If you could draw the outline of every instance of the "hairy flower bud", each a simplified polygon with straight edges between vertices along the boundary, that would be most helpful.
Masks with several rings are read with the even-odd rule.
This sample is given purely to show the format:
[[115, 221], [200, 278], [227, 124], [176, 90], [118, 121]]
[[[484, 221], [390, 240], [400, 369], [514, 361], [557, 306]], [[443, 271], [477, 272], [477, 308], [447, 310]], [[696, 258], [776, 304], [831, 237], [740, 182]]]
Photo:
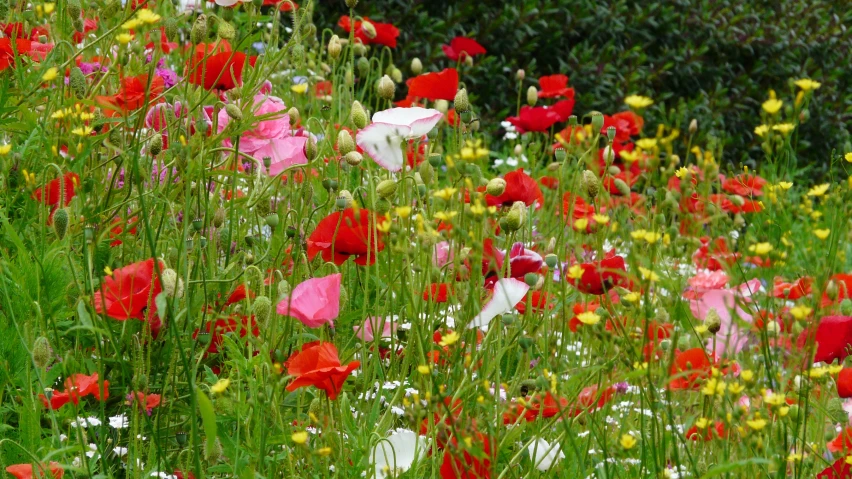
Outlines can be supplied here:
[[69, 216], [68, 212], [66, 208], [58, 208], [54, 214], [53, 221], [53, 227], [56, 234], [59, 239], [63, 239], [66, 233], [69, 222]]
[[75, 96], [79, 99], [85, 98], [87, 86], [85, 76], [79, 67], [76, 66], [71, 69], [69, 76], [69, 85]]
[[493, 178], [487, 183], [486, 190], [486, 194], [493, 196], [498, 196], [502, 195], [505, 191], [507, 185], [506, 181], [502, 178]]
[[348, 130], [342, 130], [338, 133], [337, 140], [337, 145], [339, 153], [344, 156], [350, 152], [355, 151], [356, 146], [352, 137]]
[[345, 155], [344, 154], [344, 159], [346, 163], [352, 166], [357, 166], [363, 161], [363, 157], [360, 152], [355, 151], [351, 151]]
[[698, 128], [698, 123], [696, 119], [692, 119], [690, 123], [689, 122], [688, 130], [690, 134], [694, 134], [697, 132]]
[[66, 0], [66, 10], [69, 16], [73, 21], [80, 18], [82, 14], [82, 8], [80, 0]]
[[525, 70], [521, 69], [518, 69], [515, 76], [517, 81], [523, 81], [525, 78]]
[[530, 86], [527, 91], [526, 99], [529, 106], [533, 106], [537, 103], [538, 97], [538, 92], [535, 86]]
[[35, 340], [32, 351], [33, 363], [40, 369], [44, 369], [51, 363], [52, 355], [52, 350], [49, 341], [46, 337], [40, 336]]
[[630, 196], [631, 192], [630, 186], [623, 180], [619, 178], [614, 178], [613, 182], [620, 195], [625, 196]]
[[367, 113], [359, 101], [354, 101], [352, 105], [351, 115], [350, 115], [353, 122], [357, 128], [361, 129], [367, 126], [369, 119]]
[[308, 138], [305, 144], [305, 155], [308, 161], [312, 161], [316, 158], [318, 154], [318, 150], [317, 145], [315, 141], [312, 137], [308, 137]]
[[345, 3], [347, 7], [351, 9], [356, 7], [358, 3], [358, 0], [345, 0]]
[[715, 308], [710, 308], [708, 311], [704, 320], [704, 323], [712, 334], [718, 333], [721, 328], [721, 319], [718, 313]]
[[382, 99], [388, 100], [392, 100], [394, 98], [395, 90], [395, 85], [392, 79], [388, 75], [384, 75], [377, 83], [377, 91], [379, 95]]
[[423, 67], [421, 60], [419, 58], [415, 57], [416, 58], [413, 58], [411, 62], [410, 69], [413, 75], [419, 75], [422, 73]]
[[501, 227], [502, 227], [509, 232], [513, 232], [519, 230], [523, 225], [526, 219], [526, 206], [524, 202], [520, 201], [516, 201], [501, 222]]
[[338, 36], [334, 34], [329, 41], [327, 49], [329, 56], [333, 59], [337, 59], [341, 55], [342, 49], [342, 45]]
[[271, 300], [265, 296], [257, 296], [252, 305], [252, 313], [259, 324], [266, 325], [271, 316], [272, 308]]
[[395, 180], [387, 179], [382, 181], [377, 185], [376, 190], [377, 194], [382, 198], [387, 198], [391, 197], [395, 194], [397, 189], [397, 184]]
[[148, 144], [148, 151], [152, 156], [156, 156], [162, 152], [163, 144], [162, 134], [155, 132], [154, 136], [151, 139]]
[[183, 283], [174, 269], [169, 268], [162, 270], [161, 278], [163, 289], [167, 296], [179, 298], [183, 295]]
[[836, 283], [833, 279], [828, 281], [825, 289], [825, 293], [826, 297], [832, 301], [835, 301], [839, 296], [839, 290], [837, 282]]
[[434, 178], [434, 167], [427, 161], [423, 161], [418, 167], [418, 171], [420, 175], [421, 179], [424, 184], [430, 184]]
[[234, 27], [229, 23], [225, 21], [220, 21], [218, 24], [218, 28], [217, 33], [218, 37], [224, 40], [232, 40], [235, 36], [236, 32]]
[[177, 20], [173, 17], [167, 17], [164, 22], [164, 32], [166, 36], [170, 41], [174, 41], [177, 39], [178, 27]]
[[599, 133], [603, 126], [604, 120], [603, 115], [599, 112], [593, 112], [591, 116], [592, 134]]
[[190, 39], [193, 44], [198, 44], [203, 43], [206, 38], [207, 34], [207, 17], [205, 14], [201, 14], [196, 20], [193, 25], [191, 29], [190, 35]]
[[289, 122], [292, 127], [300, 123], [300, 119], [301, 119], [299, 110], [295, 107], [291, 107], [288, 111], [287, 114], [289, 118]]
[[460, 88], [456, 94], [454, 100], [454, 106], [457, 113], [462, 113], [466, 112], [470, 110], [470, 103], [468, 97], [467, 92], [465, 88]]
[[593, 171], [588, 170], [584, 170], [582, 181], [584, 189], [590, 198], [593, 199], [597, 196], [600, 190], [600, 181]]

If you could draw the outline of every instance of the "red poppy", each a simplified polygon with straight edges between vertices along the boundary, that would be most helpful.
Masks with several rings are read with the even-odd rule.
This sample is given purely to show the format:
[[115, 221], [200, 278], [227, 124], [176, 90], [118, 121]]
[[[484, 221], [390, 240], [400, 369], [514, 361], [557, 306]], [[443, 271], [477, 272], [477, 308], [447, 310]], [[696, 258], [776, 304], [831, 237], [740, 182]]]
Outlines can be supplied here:
[[573, 88], [566, 87], [569, 80], [568, 76], [563, 74], [556, 74], [552, 75], [540, 77], [539, 82], [538, 98], [551, 98], [564, 97], [573, 99], [575, 93]]
[[571, 284], [581, 292], [587, 294], [600, 295], [604, 294], [610, 289], [615, 286], [629, 287], [630, 282], [627, 277], [625, 261], [623, 257], [616, 255], [612, 250], [605, 258], [599, 261], [579, 264], [582, 269], [582, 275], [580, 279], [568, 278], [569, 283]]
[[385, 248], [380, 235], [376, 239], [374, 231], [370, 226], [373, 215], [370, 211], [363, 209], [356, 210], [352, 208], [348, 208], [340, 212], [334, 212], [321, 220], [307, 241], [307, 253], [310, 261], [320, 253], [326, 262], [333, 261], [336, 265], [341, 265], [351, 256], [355, 256], [355, 263], [359, 265], [371, 265], [375, 262], [377, 253]]
[[473, 441], [465, 441], [459, 442], [454, 436], [446, 447], [440, 471], [442, 479], [487, 479], [491, 477], [490, 471], [491, 467], [491, 438], [477, 431], [472, 437]]
[[829, 279], [837, 285], [838, 293], [837, 297], [833, 300], [824, 293], [822, 299], [822, 306], [826, 307], [836, 302], [839, 302], [847, 298], [852, 297], [852, 274], [839, 273], [834, 275]]
[[126, 220], [126, 224], [121, 218], [116, 218], [113, 222], [114, 227], [110, 231], [109, 238], [113, 240], [109, 245], [113, 247], [119, 246], [123, 243], [120, 238], [123, 232], [125, 232], [125, 228], [127, 228], [127, 233], [131, 235], [136, 235], [138, 220], [135, 216]]
[[[11, 475], [18, 479], [33, 479], [34, 475], [33, 466], [32, 464], [17, 464], [6, 467], [6, 471]], [[60, 479], [63, 477], [64, 471], [58, 462], [50, 462], [48, 466], [40, 465], [38, 477], [46, 477], [47, 469], [48, 469], [55, 479]]]
[[[80, 180], [78, 174], [69, 172], [64, 174], [62, 180], [62, 186], [64, 186], [64, 192], [62, 192], [61, 189], [60, 179], [55, 179], [47, 183], [45, 187], [37, 189], [32, 193], [32, 198], [51, 207], [48, 223], [52, 223], [53, 214], [58, 209], [69, 205], [71, 201], [76, 195], [76, 188], [79, 184]], [[61, 201], [61, 195], [64, 194], [64, 201]]]
[[535, 107], [525, 106], [520, 108], [519, 116], [515, 117], [508, 117], [507, 121], [514, 125], [518, 132], [522, 134], [528, 132], [547, 132], [553, 125], [562, 120], [560, 113], [551, 108], [543, 106]]
[[589, 225], [587, 229], [591, 230], [591, 221], [596, 213], [595, 206], [589, 204], [581, 197], [568, 192], [563, 195], [563, 202], [564, 220], [573, 223], [575, 220], [584, 218], [590, 220]]
[[40, 394], [39, 398], [45, 408], [55, 410], [60, 408], [66, 404], [71, 401], [71, 395], [66, 392], [62, 392], [54, 391], [50, 393], [50, 398], [48, 399], [45, 394]]
[[808, 328], [800, 334], [797, 341], [797, 347], [801, 348], [813, 341], [817, 343], [816, 353], [813, 362], [831, 362], [836, 359], [842, 360], [849, 354], [848, 349], [852, 344], [852, 316], [826, 316], [821, 318], [816, 328]]
[[604, 114], [604, 123], [601, 130], [601, 135], [606, 135], [608, 127], [614, 127], [616, 131], [615, 141], [623, 143], [628, 142], [631, 136], [639, 135], [644, 125], [644, 121], [642, 117], [631, 111], [626, 111], [617, 113], [611, 116]]
[[423, 294], [423, 298], [425, 301], [429, 301], [437, 303], [446, 303], [449, 295], [452, 294], [452, 286], [447, 283], [432, 283], [429, 287]]
[[567, 121], [572, 114], [575, 102], [572, 96], [572, 98], [561, 100], [555, 103], [548, 108], [557, 114], [559, 118], [558, 122], [563, 122]]
[[739, 195], [744, 197], [755, 196], [763, 196], [762, 188], [767, 183], [766, 180], [758, 176], [749, 174], [741, 174], [734, 177], [725, 179], [721, 185], [722, 189], [730, 193]]
[[[224, 335], [230, 333], [236, 332], [240, 338], [245, 338], [250, 332], [255, 337], [259, 336], [259, 329], [254, 317], [242, 316], [238, 316], [240, 319], [239, 323], [233, 316], [226, 319], [217, 319], [213, 321], [208, 321], [205, 325], [205, 332], [210, 335], [210, 342], [207, 348], [205, 355], [219, 353], [221, 344], [224, 340]], [[196, 340], [201, 331], [197, 328], [193, 334], [192, 338]]]
[[508, 173], [504, 176], [506, 187], [503, 193], [498, 196], [486, 195], [486, 202], [488, 206], [502, 206], [509, 207], [517, 201], [520, 201], [529, 206], [536, 204], [539, 209], [544, 203], [544, 196], [537, 182], [523, 171], [523, 167]]
[[301, 351], [295, 353], [286, 361], [285, 366], [289, 375], [295, 377], [285, 389], [291, 392], [301, 387], [314, 386], [325, 391], [330, 400], [335, 400], [342, 388], [343, 384], [352, 371], [360, 366], [360, 361], [354, 361], [345, 366], [340, 363], [337, 349], [332, 343], [315, 341], [304, 345]]
[[520, 301], [515, 307], [520, 314], [524, 314], [526, 311], [527, 303], [531, 307], [533, 312], [540, 312], [554, 308], [554, 304], [550, 300], [554, 296], [544, 291], [533, 291], [528, 296], [528, 297]]
[[162, 399], [160, 394], [146, 394], [146, 393], [137, 391], [130, 395], [131, 402], [135, 397], [135, 401], [141, 409], [145, 410], [147, 415], [151, 415], [154, 408], [160, 406]]
[[584, 412], [592, 412], [603, 408], [613, 396], [615, 392], [615, 388], [611, 386], [600, 391], [598, 385], [593, 385], [585, 388], [579, 393], [575, 407], [572, 415], [576, 416]]
[[852, 478], [852, 466], [847, 461], [845, 457], [841, 457], [840, 459], [836, 460], [833, 464], [817, 474], [816, 479], [848, 479]]
[[700, 239], [702, 245], [693, 255], [693, 261], [696, 267], [707, 269], [714, 271], [722, 270], [726, 266], [730, 266], [736, 263], [740, 256], [740, 253], [730, 253], [725, 239], [721, 237], [711, 241], [707, 236]]
[[99, 374], [95, 373], [90, 375], [78, 374], [74, 374], [65, 381], [66, 392], [70, 394], [72, 401], [77, 405], [79, 398], [85, 397], [91, 395], [98, 400], [106, 400], [109, 396], [109, 380], [104, 380], [101, 389]]
[[798, 279], [791, 283], [785, 282], [779, 277], [774, 277], [773, 295], [775, 298], [792, 300], [796, 300], [808, 295], [811, 293], [811, 287], [813, 282], [812, 278], [806, 276]]
[[686, 438], [695, 441], [701, 440], [705, 441], [709, 441], [713, 439], [722, 438], [727, 435], [724, 425], [724, 422], [720, 421], [716, 421], [712, 427], [706, 427], [701, 433], [697, 426], [693, 425], [686, 433]]
[[449, 45], [442, 45], [442, 49], [449, 59], [455, 61], [464, 60], [465, 56], [473, 57], [487, 53], [484, 47], [475, 40], [471, 38], [463, 37], [459, 36], [452, 39]]
[[279, 10], [283, 12], [287, 12], [297, 10], [299, 6], [294, 2], [291, 3], [286, 1], [281, 4], [282, 0], [263, 0], [263, 6], [274, 6], [280, 4]]
[[[145, 309], [154, 310], [155, 306], [154, 300], [162, 290], [160, 282], [155, 273], [154, 258], [131, 264], [115, 270], [111, 276], [106, 276], [103, 281], [101, 290], [97, 291], [94, 296], [94, 303], [97, 312], [120, 321], [132, 318], [143, 320]], [[164, 268], [163, 262], [159, 262], [160, 270]]]
[[[363, 20], [355, 20], [354, 25], [354, 37], [367, 45], [375, 44], [387, 46], [394, 49], [397, 45], [397, 38], [400, 32], [394, 25], [387, 23], [381, 23], [373, 21], [367, 17], [363, 17]], [[352, 23], [349, 16], [342, 16], [337, 24], [349, 33], [352, 29]], [[373, 37], [363, 26], [364, 21], [370, 23], [376, 32]]]
[[107, 96], [96, 96], [95, 100], [102, 109], [107, 117], [123, 116], [123, 115], [144, 107], [161, 101], [160, 96], [164, 89], [164, 81], [162, 77], [156, 75], [148, 82], [149, 78], [147, 74], [143, 74], [136, 77], [126, 77], [121, 80], [121, 91], [115, 95]]
[[27, 33], [23, 22], [11, 22], [9, 23], [0, 23], [0, 29], [6, 37], [18, 39], [18, 38], [36, 41], [42, 35], [47, 36], [49, 33], [47, 26], [35, 26]]
[[669, 388], [673, 390], [692, 389], [699, 387], [702, 381], [710, 375], [713, 362], [704, 349], [699, 347], [690, 349], [676, 354], [675, 360], [671, 367], [670, 372], [670, 376], [678, 376], [671, 379], [669, 383]]
[[27, 55], [31, 55], [33, 50], [33, 42], [27, 39], [17, 38], [14, 42], [14, 47], [11, 39], [7, 37], [0, 38], [0, 72], [15, 64], [16, 52], [19, 58]]
[[836, 438], [827, 444], [827, 449], [833, 453], [842, 452], [847, 453], [852, 451], [852, 426], [847, 426], [844, 430], [840, 432]]
[[317, 82], [315, 86], [314, 91], [315, 96], [319, 98], [332, 95], [333, 89], [333, 85], [331, 81], [325, 80], [327, 81], [321, 81]]
[[426, 73], [411, 79], [409, 83], [408, 97], [433, 100], [437, 100], [441, 99], [450, 101], [454, 100], [456, 94], [458, 90], [459, 78], [458, 71], [454, 68], [448, 68], [438, 72]]
[[838, 396], [841, 398], [848, 398], [852, 397], [852, 368], [843, 368], [840, 372], [836, 380]]
[[257, 57], [249, 57], [244, 53], [231, 51], [231, 45], [226, 41], [221, 41], [214, 44], [200, 44], [196, 46], [192, 55], [188, 61], [186, 75], [190, 83], [194, 85], [200, 85], [209, 90], [215, 89], [230, 90], [242, 84], [242, 75], [246, 62], [253, 67]]

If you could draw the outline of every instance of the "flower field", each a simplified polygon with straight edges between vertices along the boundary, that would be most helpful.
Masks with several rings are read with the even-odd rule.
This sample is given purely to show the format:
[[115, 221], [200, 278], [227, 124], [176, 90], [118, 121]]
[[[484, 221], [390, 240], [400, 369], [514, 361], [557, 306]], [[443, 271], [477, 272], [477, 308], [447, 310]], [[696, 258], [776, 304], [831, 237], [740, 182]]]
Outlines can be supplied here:
[[[367, 0], [332, 0], [343, 14], [330, 24], [319, 0], [246, 1], [61, 0], [55, 3], [0, 0], [0, 464], [9, 477], [30, 478], [443, 478], [852, 478], [852, 280], [852, 146], [842, 138], [821, 138], [832, 154], [816, 154], [800, 131], [824, 120], [812, 113], [825, 90], [851, 95], [819, 71], [793, 78], [782, 77], [750, 110], [751, 128], [733, 143], [708, 132], [712, 128], [674, 108], [667, 91], [626, 91], [611, 111], [583, 110], [569, 70], [505, 69], [501, 102], [475, 88], [490, 81], [477, 66], [495, 61], [474, 31], [432, 44], [428, 62], [412, 56], [391, 10], [372, 20]], [[495, 115], [500, 102], [512, 105], [510, 115]], [[751, 139], [747, 152], [725, 148]]]

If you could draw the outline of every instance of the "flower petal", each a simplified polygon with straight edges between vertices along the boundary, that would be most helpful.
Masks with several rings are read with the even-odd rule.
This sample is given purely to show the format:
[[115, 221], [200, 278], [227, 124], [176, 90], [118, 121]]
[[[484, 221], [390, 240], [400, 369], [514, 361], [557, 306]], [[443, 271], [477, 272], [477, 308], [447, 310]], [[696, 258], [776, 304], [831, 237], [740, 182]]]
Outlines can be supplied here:
[[399, 125], [387, 123], [375, 122], [358, 132], [356, 139], [357, 145], [370, 155], [376, 163], [389, 171], [401, 171], [404, 161], [404, 155], [401, 144], [402, 140], [411, 134], [411, 128], [406, 125]]
[[472, 321], [468, 327], [478, 327], [486, 330], [492, 319], [498, 315], [506, 313], [514, 309], [515, 305], [524, 298], [530, 287], [523, 282], [512, 278], [505, 278], [500, 280], [495, 284], [493, 296], [478, 315]]

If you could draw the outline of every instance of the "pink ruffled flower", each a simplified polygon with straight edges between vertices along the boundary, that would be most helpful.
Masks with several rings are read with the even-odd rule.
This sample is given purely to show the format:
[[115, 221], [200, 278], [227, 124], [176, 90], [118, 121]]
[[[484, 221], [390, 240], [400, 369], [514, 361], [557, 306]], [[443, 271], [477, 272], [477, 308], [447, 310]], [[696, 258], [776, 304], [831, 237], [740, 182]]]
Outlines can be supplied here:
[[452, 262], [454, 257], [451, 245], [448, 241], [442, 241], [434, 246], [432, 258], [433, 265], [439, 269]]
[[366, 342], [372, 342], [378, 334], [378, 338], [392, 338], [398, 326], [393, 320], [393, 318], [371, 317], [367, 317], [362, 325], [354, 325], [353, 328], [356, 337]]
[[[711, 290], [706, 292], [698, 298], [690, 300], [690, 308], [694, 316], [701, 321], [705, 320], [711, 309], [715, 310], [721, 321], [721, 328], [715, 336], [715, 340], [709, 339], [706, 346], [706, 350], [714, 352], [718, 356], [737, 353], [743, 350], [748, 341], [747, 331], [741, 330], [738, 322], [742, 321], [748, 323], [752, 323], [752, 316], [741, 307], [742, 303], [750, 302], [752, 295], [761, 289], [761, 284], [759, 280], [755, 279], [734, 288]], [[715, 343], [715, 350], [712, 348]]]
[[713, 271], [705, 269], [699, 271], [692, 277], [688, 279], [688, 284], [697, 292], [711, 290], [722, 289], [727, 285], [729, 278], [727, 274], [722, 270]]
[[338, 317], [340, 308], [341, 274], [337, 273], [326, 277], [309, 279], [299, 284], [292, 290], [291, 294], [280, 301], [277, 306], [277, 313], [283, 315], [292, 317], [298, 320], [308, 327], [317, 328], [327, 323], [333, 326], [333, 320]]
[[[541, 255], [534, 251], [526, 248], [522, 242], [515, 242], [509, 253], [509, 264], [511, 277], [516, 278], [522, 278], [528, 273], [538, 272], [545, 263]], [[502, 271], [504, 266], [505, 258], [505, 254], [497, 248], [493, 249], [496, 258], [497, 268]]]
[[[261, 160], [267, 157], [271, 160], [267, 173], [271, 176], [278, 175], [290, 166], [304, 164], [308, 161], [305, 152], [305, 146], [307, 142], [307, 136], [295, 136], [291, 133], [289, 115], [285, 114], [286, 106], [280, 98], [263, 94], [254, 95], [254, 106], [252, 110], [255, 117], [272, 117], [255, 123], [251, 129], [242, 133], [239, 142], [239, 151]], [[218, 112], [218, 132], [222, 133], [232, 120], [224, 108]], [[222, 142], [227, 148], [232, 146], [231, 139]], [[262, 164], [260, 167], [267, 170]]]

